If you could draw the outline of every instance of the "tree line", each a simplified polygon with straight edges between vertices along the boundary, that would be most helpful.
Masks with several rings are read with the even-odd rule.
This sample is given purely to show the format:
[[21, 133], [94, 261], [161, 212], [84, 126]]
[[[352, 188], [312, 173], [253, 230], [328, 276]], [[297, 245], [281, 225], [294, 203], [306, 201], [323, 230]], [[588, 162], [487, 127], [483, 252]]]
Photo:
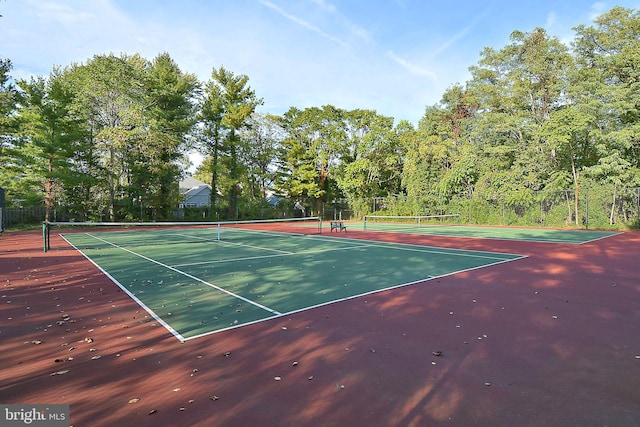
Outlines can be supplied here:
[[138, 218], [136, 206], [144, 204], [152, 219], [171, 219], [172, 211], [181, 201], [177, 183], [188, 167], [187, 152], [197, 151], [205, 157], [195, 176], [212, 185], [212, 213], [227, 219], [256, 212], [271, 191], [291, 201], [301, 201], [318, 214], [327, 200], [344, 199], [361, 214], [371, 210], [371, 198], [401, 195], [411, 202], [413, 210], [424, 214], [458, 197], [498, 200], [517, 210], [539, 203], [539, 192], [571, 189], [573, 196], [567, 219], [578, 225], [580, 215], [578, 201], [583, 188], [596, 184], [611, 187], [611, 223], [617, 214], [616, 199], [629, 188], [640, 186], [640, 16], [636, 10], [616, 7], [596, 18], [592, 25], [578, 25], [569, 46], [539, 27], [530, 32], [514, 31], [505, 47], [484, 49], [467, 82], [451, 85], [436, 105], [428, 106], [417, 126], [367, 109], [346, 110], [330, 105], [300, 109], [293, 106], [281, 116], [256, 112], [263, 101], [250, 86], [248, 76], [219, 67], [212, 70], [210, 80], [202, 83], [192, 74], [182, 71], [167, 52], [150, 61], [138, 55], [97, 55], [83, 63], [54, 68], [50, 75], [15, 81], [11, 77], [12, 61], [0, 58], [0, 186], [5, 188], [8, 205], [44, 203], [49, 213], [62, 207], [79, 219], [95, 219], [98, 214], [114, 220]]

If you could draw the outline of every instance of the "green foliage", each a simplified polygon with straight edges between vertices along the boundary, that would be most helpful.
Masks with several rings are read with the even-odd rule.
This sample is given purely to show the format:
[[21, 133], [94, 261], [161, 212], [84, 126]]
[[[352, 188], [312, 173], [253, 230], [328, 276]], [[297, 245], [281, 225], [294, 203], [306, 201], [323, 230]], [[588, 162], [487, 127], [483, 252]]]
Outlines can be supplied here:
[[8, 59], [0, 58], [0, 166], [0, 186], [7, 190], [6, 201], [7, 205], [12, 205], [17, 197], [11, 195], [20, 194], [18, 189], [16, 188], [19, 184], [15, 178], [20, 170], [17, 164], [15, 149], [17, 122], [14, 117], [17, 101], [17, 92], [15, 87], [11, 82], [11, 76], [12, 62]]
[[2, 155], [2, 149], [8, 145], [10, 136], [15, 130], [16, 126], [12, 116], [16, 106], [16, 90], [14, 86], [10, 81], [11, 79], [10, 72], [12, 68], [12, 62], [8, 59], [0, 58], [0, 155]]
[[382, 116], [373, 111], [367, 110], [355, 110], [347, 112], [344, 116], [344, 122], [347, 143], [340, 154], [340, 164], [332, 169], [333, 176], [337, 187], [350, 202], [356, 203], [360, 200], [381, 196], [400, 189], [402, 154], [399, 138], [393, 127], [393, 118]]
[[84, 180], [82, 172], [76, 167], [78, 159], [77, 153], [83, 153], [87, 148], [87, 139], [82, 124], [82, 119], [78, 117], [73, 109], [74, 94], [69, 82], [62, 73], [57, 70], [47, 79], [41, 78], [33, 79], [29, 82], [23, 81], [18, 82], [21, 92], [20, 98], [22, 106], [18, 119], [21, 124], [19, 133], [20, 139], [16, 143], [17, 162], [24, 170], [22, 178], [27, 183], [31, 182], [31, 193], [44, 193], [46, 212], [45, 219], [49, 219], [57, 199], [65, 197], [66, 190]]
[[316, 107], [301, 110], [292, 107], [282, 117], [281, 125], [287, 135], [282, 142], [286, 156], [280, 167], [280, 172], [275, 186], [279, 191], [292, 197], [313, 205], [316, 212], [320, 211], [320, 206], [326, 198], [332, 176], [333, 168], [338, 164], [340, 156], [347, 144], [343, 119], [345, 112], [332, 106], [325, 106], [320, 109]]
[[[250, 127], [251, 117], [257, 107], [263, 102], [248, 85], [249, 78], [245, 75], [236, 75], [223, 67], [212, 71], [211, 79], [205, 86], [204, 97], [201, 102], [200, 119], [204, 128], [203, 132], [202, 147], [206, 155], [211, 157], [210, 169], [212, 193], [211, 203], [215, 210], [217, 203], [217, 195], [218, 191], [228, 196], [228, 218], [236, 218], [239, 212], [238, 199], [241, 195], [243, 178], [246, 174], [246, 169], [240, 159], [243, 148], [243, 141], [240, 136], [240, 132]], [[226, 176], [222, 179], [219, 177], [222, 172]]]

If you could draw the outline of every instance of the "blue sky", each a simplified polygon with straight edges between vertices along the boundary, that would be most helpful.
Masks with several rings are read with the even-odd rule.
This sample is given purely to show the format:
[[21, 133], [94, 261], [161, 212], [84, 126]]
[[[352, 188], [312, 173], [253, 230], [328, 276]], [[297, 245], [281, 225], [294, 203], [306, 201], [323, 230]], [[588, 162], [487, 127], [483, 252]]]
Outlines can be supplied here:
[[489, 0], [485, 1], [379, 0], [0, 0], [0, 57], [11, 59], [14, 67], [12, 75], [18, 78], [49, 74], [53, 67], [85, 62], [96, 54], [140, 54], [148, 59], [167, 51], [183, 71], [194, 73], [203, 81], [209, 80], [213, 68], [223, 66], [236, 74], [247, 74], [250, 85], [265, 102], [260, 111], [281, 114], [293, 106], [300, 108], [330, 104], [345, 109], [363, 108], [417, 124], [427, 106], [437, 103], [446, 89], [456, 83], [463, 83], [469, 78], [468, 67], [476, 64], [483, 47], [503, 48], [513, 30], [530, 31], [539, 26], [568, 43], [573, 39], [572, 26], [592, 23], [593, 18], [617, 5], [634, 9], [640, 8], [640, 0], [600, 1]]

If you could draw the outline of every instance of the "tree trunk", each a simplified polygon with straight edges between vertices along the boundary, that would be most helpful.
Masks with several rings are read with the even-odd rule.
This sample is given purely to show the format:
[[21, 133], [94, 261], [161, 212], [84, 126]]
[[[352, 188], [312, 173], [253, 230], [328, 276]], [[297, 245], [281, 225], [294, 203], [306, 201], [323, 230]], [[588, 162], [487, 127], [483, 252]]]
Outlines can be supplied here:
[[614, 188], [613, 195], [612, 204], [610, 214], [610, 225], [613, 225], [614, 223], [614, 215], [616, 202], [617, 192], [617, 185], [614, 184]]
[[232, 143], [230, 147], [230, 177], [232, 181], [232, 185], [230, 187], [229, 199], [228, 216], [229, 219], [237, 219], [238, 215], [237, 207], [238, 193], [239, 192], [238, 188], [237, 177], [238, 173], [237, 171], [238, 167], [237, 162], [237, 151], [234, 143]]
[[50, 176], [47, 180], [45, 184], [45, 221], [50, 221], [51, 216], [51, 212], [53, 208], [54, 200], [53, 190], [54, 184], [54, 180], [51, 176], [53, 172], [53, 162], [54, 160], [53, 155], [49, 155], [49, 160], [48, 171]]
[[217, 129], [214, 131], [214, 135], [213, 156], [211, 169], [212, 175], [211, 185], [210, 202], [210, 218], [213, 220], [216, 208], [217, 198], [217, 180], [218, 160], [219, 156], [218, 143], [218, 134]]
[[574, 183], [574, 202], [575, 224], [577, 226], [579, 226], [579, 172], [576, 170], [575, 163], [572, 158], [572, 172]]
[[115, 222], [115, 185], [114, 172], [115, 154], [113, 149], [110, 149], [110, 162], [108, 170], [109, 178], [109, 204], [108, 208], [109, 218], [111, 222]]

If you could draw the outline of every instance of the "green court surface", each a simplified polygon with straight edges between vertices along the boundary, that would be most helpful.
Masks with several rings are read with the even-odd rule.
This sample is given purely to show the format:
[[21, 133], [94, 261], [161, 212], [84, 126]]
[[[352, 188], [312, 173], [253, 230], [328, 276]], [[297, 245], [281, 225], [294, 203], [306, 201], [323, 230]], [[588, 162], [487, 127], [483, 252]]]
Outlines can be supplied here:
[[455, 225], [421, 225], [397, 223], [383, 223], [367, 222], [365, 226], [362, 222], [350, 223], [350, 229], [357, 230], [383, 231], [424, 234], [444, 236], [527, 241], [534, 242], [566, 243], [571, 244], [582, 244], [619, 234], [618, 232], [583, 230], [538, 229], [534, 228], [499, 227]]
[[75, 233], [62, 234], [64, 238], [79, 250], [178, 338], [183, 341], [216, 332], [387, 289], [413, 284], [433, 278], [519, 259], [522, 255], [448, 249], [331, 237], [328, 233], [311, 235], [250, 231], [239, 229], [224, 230], [219, 241], [213, 228]]

